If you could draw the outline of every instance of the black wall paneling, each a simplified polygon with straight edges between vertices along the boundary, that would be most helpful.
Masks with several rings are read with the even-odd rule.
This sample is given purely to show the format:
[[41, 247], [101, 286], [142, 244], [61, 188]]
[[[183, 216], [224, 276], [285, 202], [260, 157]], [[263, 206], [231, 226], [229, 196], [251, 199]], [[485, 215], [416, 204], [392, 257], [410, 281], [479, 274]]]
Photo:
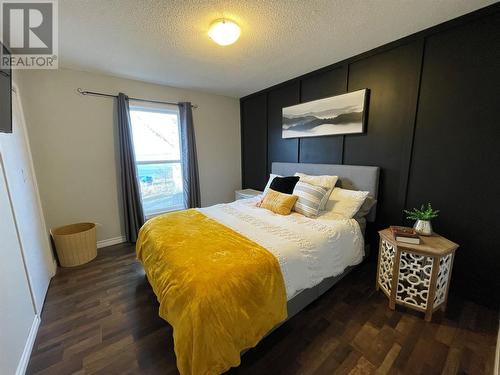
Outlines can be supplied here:
[[242, 184], [243, 188], [254, 188], [262, 191], [267, 181], [267, 94], [252, 97], [241, 105], [241, 123], [242, 145]]
[[298, 162], [298, 139], [282, 139], [282, 108], [293, 105], [298, 104], [300, 96], [300, 82], [297, 81], [268, 92], [268, 164], [267, 166], [268, 174], [271, 170], [271, 162]]
[[404, 206], [406, 182], [411, 153], [411, 145], [416, 108], [423, 42], [414, 42], [369, 57], [351, 64], [349, 70], [348, 91], [354, 91], [365, 88], [370, 88], [367, 124], [367, 131], [363, 134], [346, 136], [344, 147], [344, 164], [357, 165], [375, 165], [381, 167], [381, 173], [379, 189], [379, 203], [377, 207], [377, 220], [381, 225], [400, 222]]
[[[301, 81], [301, 102], [306, 102], [345, 93], [347, 90], [347, 64], [337, 68], [308, 77]], [[326, 136], [322, 137], [301, 138], [299, 141], [300, 151], [300, 162], [311, 163], [342, 164], [343, 140], [344, 136]]]
[[[450, 287], [479, 302], [498, 307], [500, 283], [499, 269], [500, 257], [497, 235], [500, 225], [497, 196], [500, 189], [500, 123], [498, 109], [500, 94], [500, 2], [490, 6], [329, 66], [250, 95], [241, 99], [242, 125], [243, 186], [262, 188], [273, 161], [375, 165], [381, 167], [376, 223], [369, 228], [368, 234], [377, 234], [374, 230], [396, 224], [411, 224], [403, 218], [402, 209], [430, 202], [442, 212], [434, 222], [434, 229], [459, 244]], [[288, 106], [364, 88], [370, 89], [366, 134], [282, 140], [281, 136], [282, 108]]]
[[500, 191], [500, 117], [498, 111], [500, 100], [500, 12], [489, 17], [429, 37], [426, 42], [419, 104], [415, 134], [413, 156], [408, 188], [408, 204], [414, 206], [430, 200], [441, 212], [440, 217], [433, 222], [435, 230], [461, 244], [456, 254], [453, 282], [455, 287], [468, 291], [482, 290], [485, 294], [483, 299], [493, 299], [497, 305], [500, 297], [500, 255], [498, 237], [500, 222], [498, 195]]

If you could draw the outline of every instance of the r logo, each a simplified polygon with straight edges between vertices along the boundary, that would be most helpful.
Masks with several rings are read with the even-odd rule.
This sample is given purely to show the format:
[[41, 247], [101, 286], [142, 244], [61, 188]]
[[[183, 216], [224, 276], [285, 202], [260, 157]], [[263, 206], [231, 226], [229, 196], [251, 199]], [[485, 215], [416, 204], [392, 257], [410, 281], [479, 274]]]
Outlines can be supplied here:
[[10, 50], [13, 55], [50, 55], [54, 54], [54, 3], [51, 1], [44, 1], [30, 2], [6, 0], [2, 2], [2, 30], [3, 42]]

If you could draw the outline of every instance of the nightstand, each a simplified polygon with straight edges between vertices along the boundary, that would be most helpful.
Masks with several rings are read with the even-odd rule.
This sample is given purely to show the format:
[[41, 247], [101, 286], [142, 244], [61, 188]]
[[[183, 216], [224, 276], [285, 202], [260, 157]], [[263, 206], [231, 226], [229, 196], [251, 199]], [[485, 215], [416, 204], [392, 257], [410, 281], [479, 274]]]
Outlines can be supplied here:
[[425, 321], [431, 321], [433, 312], [440, 308], [444, 311], [446, 306], [455, 250], [460, 246], [437, 234], [430, 236], [420, 236], [422, 242], [418, 245], [399, 242], [395, 240], [390, 229], [379, 231], [380, 241], [376, 286], [382, 290], [389, 299], [389, 307], [394, 310], [396, 303], [425, 313]]
[[263, 193], [260, 191], [252, 189], [242, 189], [244, 190], [239, 190], [235, 191], [235, 200], [245, 199], [254, 197]]

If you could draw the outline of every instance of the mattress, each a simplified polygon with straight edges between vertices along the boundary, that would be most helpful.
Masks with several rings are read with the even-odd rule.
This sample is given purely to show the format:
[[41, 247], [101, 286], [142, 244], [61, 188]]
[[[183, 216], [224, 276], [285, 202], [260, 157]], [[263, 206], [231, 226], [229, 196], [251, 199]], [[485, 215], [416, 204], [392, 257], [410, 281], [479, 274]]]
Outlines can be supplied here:
[[268, 210], [257, 207], [258, 197], [240, 200], [227, 204], [221, 204], [199, 209], [200, 212], [239, 233], [260, 245], [272, 253], [278, 261], [284, 279], [287, 297], [288, 301], [305, 289], [312, 288], [326, 278], [337, 276], [343, 273], [346, 268], [360, 263], [364, 256], [364, 239], [359, 225], [354, 219], [344, 220], [329, 220], [320, 218], [312, 219], [296, 213], [285, 216], [276, 214]]

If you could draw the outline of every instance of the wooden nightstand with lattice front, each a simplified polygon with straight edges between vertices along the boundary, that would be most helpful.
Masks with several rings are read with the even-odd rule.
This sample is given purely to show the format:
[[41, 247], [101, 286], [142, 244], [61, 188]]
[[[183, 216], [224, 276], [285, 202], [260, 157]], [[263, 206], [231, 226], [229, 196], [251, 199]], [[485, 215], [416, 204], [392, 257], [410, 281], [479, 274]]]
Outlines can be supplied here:
[[377, 291], [379, 287], [389, 298], [389, 307], [394, 310], [396, 303], [425, 313], [425, 320], [430, 322], [433, 312], [440, 308], [444, 311], [446, 307], [449, 286], [455, 251], [458, 245], [437, 234], [430, 236], [421, 236], [421, 241], [419, 245], [403, 243], [395, 240], [390, 229], [379, 231], [380, 239], [379, 255], [377, 273]]

